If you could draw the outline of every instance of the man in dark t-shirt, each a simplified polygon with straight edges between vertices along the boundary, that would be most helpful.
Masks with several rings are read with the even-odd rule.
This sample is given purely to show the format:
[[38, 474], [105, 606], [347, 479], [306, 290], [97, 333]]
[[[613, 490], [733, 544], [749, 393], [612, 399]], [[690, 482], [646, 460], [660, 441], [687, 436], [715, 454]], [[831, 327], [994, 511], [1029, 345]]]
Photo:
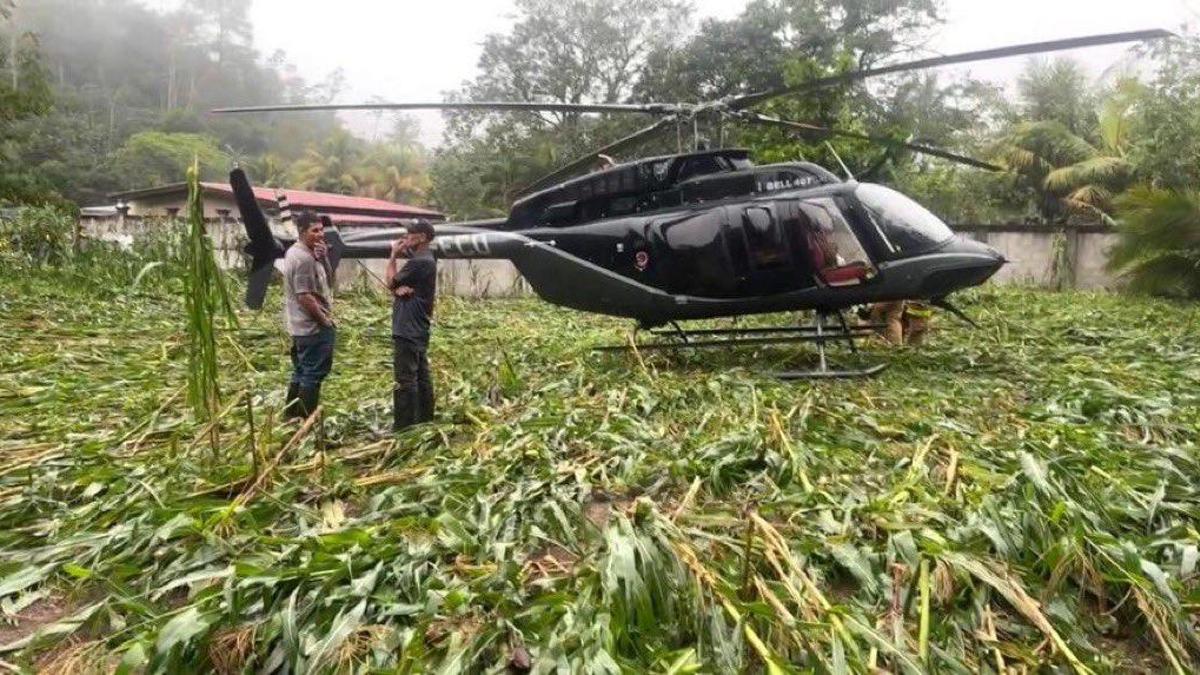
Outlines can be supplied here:
[[[434, 235], [434, 229], [427, 221], [419, 220], [408, 226], [406, 235], [394, 241], [387, 267], [387, 280], [393, 295], [392, 328], [394, 352], [393, 429], [398, 431], [413, 424], [432, 420], [434, 411], [434, 398], [427, 354], [430, 334], [430, 323], [434, 308], [436, 285], [436, 262], [430, 248]], [[409, 257], [401, 270], [397, 271], [397, 259], [400, 255]]]

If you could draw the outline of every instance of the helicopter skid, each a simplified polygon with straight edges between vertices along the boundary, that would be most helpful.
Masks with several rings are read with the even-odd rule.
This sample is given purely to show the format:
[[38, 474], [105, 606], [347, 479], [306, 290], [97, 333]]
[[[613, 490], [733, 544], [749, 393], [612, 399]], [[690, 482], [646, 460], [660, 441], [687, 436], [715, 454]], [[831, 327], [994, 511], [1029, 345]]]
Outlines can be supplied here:
[[787, 381], [803, 379], [849, 379], [869, 377], [877, 374], [886, 369], [888, 364], [882, 363], [863, 369], [852, 369], [848, 370], [838, 369], [821, 369], [794, 371], [785, 371], [773, 374], [776, 378]]
[[820, 361], [818, 368], [806, 371], [786, 371], [772, 374], [782, 380], [855, 378], [872, 376], [883, 370], [887, 364], [879, 364], [863, 369], [829, 369], [825, 348], [826, 343], [845, 341], [853, 352], [857, 352], [855, 341], [871, 335], [884, 326], [880, 324], [848, 325], [839, 319], [840, 326], [828, 326], [822, 316], [813, 325], [781, 327], [702, 329], [687, 331], [674, 324], [675, 330], [651, 330], [656, 341], [640, 344], [612, 345], [597, 347], [592, 351], [605, 352], [628, 351], [671, 351], [688, 349], [725, 348], [781, 344], [812, 343], [816, 344]]

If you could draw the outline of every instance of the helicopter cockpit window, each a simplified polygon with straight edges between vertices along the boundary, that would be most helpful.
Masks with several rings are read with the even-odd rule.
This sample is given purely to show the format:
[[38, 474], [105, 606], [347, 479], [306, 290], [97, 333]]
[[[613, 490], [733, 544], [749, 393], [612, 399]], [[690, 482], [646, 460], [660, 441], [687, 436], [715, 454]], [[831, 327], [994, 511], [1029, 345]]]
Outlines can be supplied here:
[[951, 238], [953, 234], [943, 221], [916, 202], [895, 190], [875, 184], [860, 184], [855, 190], [856, 197], [883, 231], [893, 247], [900, 251], [911, 253], [929, 249]]
[[802, 209], [808, 220], [805, 235], [805, 241], [813, 267], [822, 281], [831, 286], [843, 286], [861, 283], [874, 275], [875, 269], [869, 257], [838, 206], [831, 200], [821, 199], [803, 202]]
[[769, 209], [759, 207], [745, 208], [743, 216], [743, 229], [746, 236], [751, 262], [756, 269], [762, 270], [785, 266], [788, 262], [788, 250], [783, 231]]

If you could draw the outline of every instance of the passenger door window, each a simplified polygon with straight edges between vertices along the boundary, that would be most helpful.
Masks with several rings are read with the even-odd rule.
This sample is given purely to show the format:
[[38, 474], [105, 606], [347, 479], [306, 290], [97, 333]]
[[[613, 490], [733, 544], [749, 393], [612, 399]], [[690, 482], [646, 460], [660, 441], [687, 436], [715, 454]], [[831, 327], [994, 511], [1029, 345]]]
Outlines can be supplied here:
[[766, 270], [786, 266], [790, 258], [784, 233], [778, 222], [769, 209], [762, 207], [745, 208], [743, 215], [743, 228], [746, 238], [750, 261], [756, 270]]
[[876, 270], [860, 241], [836, 204], [828, 198], [803, 202], [802, 207], [808, 221], [805, 239], [812, 264], [820, 280], [831, 286], [846, 286], [859, 284], [874, 276]]

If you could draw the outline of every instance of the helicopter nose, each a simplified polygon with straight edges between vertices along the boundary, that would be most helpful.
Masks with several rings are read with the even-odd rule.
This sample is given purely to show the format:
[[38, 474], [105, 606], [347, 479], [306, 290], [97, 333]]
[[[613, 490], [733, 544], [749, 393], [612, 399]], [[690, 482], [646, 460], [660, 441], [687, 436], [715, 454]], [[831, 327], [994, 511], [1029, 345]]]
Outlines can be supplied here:
[[986, 263], [993, 266], [992, 273], [1009, 261], [999, 252], [986, 244], [970, 238], [959, 236], [953, 240], [947, 250], [950, 252], [979, 257], [981, 263]]
[[931, 297], [939, 297], [954, 291], [979, 285], [991, 278], [1007, 261], [1003, 255], [988, 245], [965, 237], [956, 237], [938, 251], [939, 264], [937, 269], [928, 274], [922, 284], [922, 294]]

